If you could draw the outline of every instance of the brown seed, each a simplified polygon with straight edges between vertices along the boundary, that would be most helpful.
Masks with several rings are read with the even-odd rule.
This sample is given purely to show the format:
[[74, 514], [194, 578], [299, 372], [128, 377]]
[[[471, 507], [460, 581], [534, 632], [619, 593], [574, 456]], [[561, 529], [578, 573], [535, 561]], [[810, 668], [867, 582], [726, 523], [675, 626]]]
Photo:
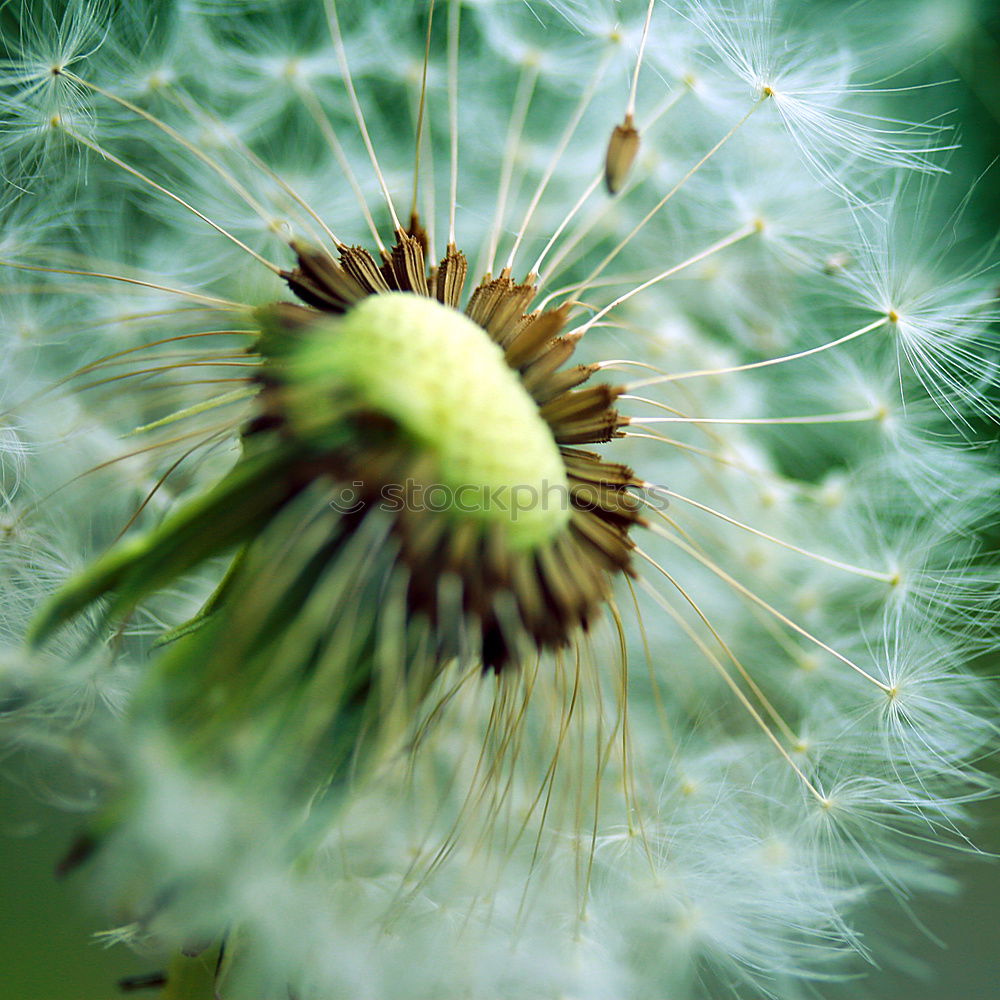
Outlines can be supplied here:
[[640, 146], [640, 135], [633, 122], [631, 114], [627, 114], [623, 123], [614, 128], [608, 144], [605, 167], [605, 179], [608, 192], [613, 195], [621, 189], [634, 162]]

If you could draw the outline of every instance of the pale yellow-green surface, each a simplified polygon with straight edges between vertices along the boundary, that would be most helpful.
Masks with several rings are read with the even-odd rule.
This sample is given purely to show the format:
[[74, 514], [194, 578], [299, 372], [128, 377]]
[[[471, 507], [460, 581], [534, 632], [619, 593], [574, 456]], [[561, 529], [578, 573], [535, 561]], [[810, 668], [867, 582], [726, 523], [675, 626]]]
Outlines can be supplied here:
[[412, 294], [391, 293], [367, 297], [326, 329], [317, 329], [290, 363], [293, 381], [308, 390], [293, 398], [293, 419], [312, 432], [323, 429], [324, 403], [336, 386], [347, 388], [371, 408], [394, 419], [434, 458], [441, 495], [426, 498], [436, 505], [449, 500], [453, 514], [505, 525], [512, 546], [532, 548], [556, 536], [568, 519], [565, 469], [551, 432], [517, 375], [504, 362], [502, 351], [479, 326], [454, 309]]

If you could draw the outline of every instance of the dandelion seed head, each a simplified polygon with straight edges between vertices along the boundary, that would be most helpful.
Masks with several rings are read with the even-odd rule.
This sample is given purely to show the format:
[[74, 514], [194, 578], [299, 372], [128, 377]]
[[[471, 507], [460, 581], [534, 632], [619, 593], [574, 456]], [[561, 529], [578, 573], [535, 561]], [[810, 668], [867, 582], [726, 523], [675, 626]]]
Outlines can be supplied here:
[[[5, 214], [2, 305], [11, 387], [2, 426], [5, 645], [32, 631], [47, 644], [4, 660], [0, 738], [33, 766], [39, 790], [103, 820], [90, 878], [131, 941], [191, 951], [230, 937], [216, 987], [222, 997], [449, 996], [801, 995], [888, 952], [884, 936], [856, 929], [880, 898], [948, 890], [933, 843], [969, 850], [970, 808], [995, 791], [981, 768], [995, 737], [995, 697], [969, 668], [996, 635], [996, 569], [978, 536], [996, 512], [993, 454], [969, 429], [991, 420], [996, 313], [988, 248], [956, 263], [929, 193], [912, 199], [899, 173], [940, 171], [947, 135], [901, 94], [858, 86], [870, 51], [844, 33], [793, 24], [777, 3], [476, 3], [426, 5], [187, 2], [165, 5], [155, 19], [86, 2], [28, 11], [3, 63]], [[509, 528], [502, 517], [377, 508], [377, 489], [410, 478], [437, 485], [568, 483], [572, 502]], [[607, 141], [632, 106], [641, 149], [612, 199], [602, 187]], [[362, 510], [337, 508], [340, 499], [360, 482]]]

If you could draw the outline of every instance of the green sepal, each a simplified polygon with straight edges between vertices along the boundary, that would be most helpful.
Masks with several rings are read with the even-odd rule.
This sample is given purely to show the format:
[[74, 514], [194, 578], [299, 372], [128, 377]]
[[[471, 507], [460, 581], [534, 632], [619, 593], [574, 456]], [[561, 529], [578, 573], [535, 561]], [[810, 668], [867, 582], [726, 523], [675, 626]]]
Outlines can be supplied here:
[[253, 536], [291, 494], [286, 472], [294, 457], [290, 450], [271, 449], [243, 459], [212, 489], [192, 500], [150, 532], [115, 546], [55, 593], [33, 623], [27, 640], [35, 647], [45, 641], [53, 631], [107, 593], [115, 592], [106, 613], [108, 617], [128, 612], [151, 593], [167, 585], [208, 558], [233, 547]]
[[221, 607], [246, 556], [245, 546], [236, 555], [219, 584], [199, 611], [187, 621], [161, 634], [154, 642], [152, 648], [156, 649], [167, 645], [195, 632], [208, 623]]

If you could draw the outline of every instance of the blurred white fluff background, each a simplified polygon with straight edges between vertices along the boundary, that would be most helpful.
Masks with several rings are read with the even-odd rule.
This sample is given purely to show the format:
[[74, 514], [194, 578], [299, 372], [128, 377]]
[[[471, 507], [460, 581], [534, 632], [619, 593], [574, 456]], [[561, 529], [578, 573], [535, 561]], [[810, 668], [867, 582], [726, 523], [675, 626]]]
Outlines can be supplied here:
[[[235, 242], [287, 267], [291, 235], [375, 245], [364, 210], [386, 242], [392, 229], [323, 0], [43, 1], [0, 8], [6, 51], [0, 64], [2, 407], [0, 734], [4, 769], [76, 818], [125, 793], [128, 808], [85, 873], [106, 905], [108, 934], [142, 949], [195, 949], [228, 938], [217, 989], [223, 1000], [410, 998], [683, 998], [823, 996], [827, 982], [927, 949], [907, 915], [914, 894], [950, 891], [948, 852], [976, 852], [968, 807], [996, 790], [982, 766], [996, 744], [996, 692], [977, 666], [994, 648], [998, 575], [981, 537], [997, 521], [995, 248], [968, 226], [976, 199], [946, 172], [962, 155], [946, 120], [925, 121], [929, 91], [892, 82], [919, 59], [921, 18], [936, 5], [852, 6], [820, 18], [808, 3], [696, 0], [654, 3], [635, 100], [642, 148], [620, 194], [610, 198], [601, 180], [608, 137], [625, 112], [648, 7], [637, 0], [438, 0], [430, 39], [419, 211], [441, 256], [451, 213], [474, 280], [512, 259], [515, 276], [538, 270], [542, 296], [580, 300], [575, 325], [626, 296], [588, 329], [579, 351], [631, 388], [621, 407], [635, 422], [605, 453], [629, 464], [671, 502], [636, 534], [638, 578], [615, 591], [627, 661], [611, 614], [569, 657], [548, 654], [515, 677], [444, 680], [417, 722], [421, 736], [358, 775], [319, 846], [295, 854], [294, 821], [245, 782], [199, 773], [169, 737], [128, 713], [157, 634], [193, 615], [219, 578], [221, 563], [156, 596], [117, 633], [82, 619], [37, 654], [21, 640], [40, 602], [123, 531], [152, 525], [227, 469], [238, 453], [237, 435], [222, 430], [191, 455], [192, 439], [149, 427], [165, 410], [196, 406], [241, 362], [231, 339], [165, 341], [234, 324], [208, 300], [268, 303], [290, 292]], [[402, 215], [409, 203], [428, 14], [426, 3], [341, 0], [335, 7], [353, 87], [386, 185]], [[457, 115], [457, 186], [452, 202], [452, 111]]]

